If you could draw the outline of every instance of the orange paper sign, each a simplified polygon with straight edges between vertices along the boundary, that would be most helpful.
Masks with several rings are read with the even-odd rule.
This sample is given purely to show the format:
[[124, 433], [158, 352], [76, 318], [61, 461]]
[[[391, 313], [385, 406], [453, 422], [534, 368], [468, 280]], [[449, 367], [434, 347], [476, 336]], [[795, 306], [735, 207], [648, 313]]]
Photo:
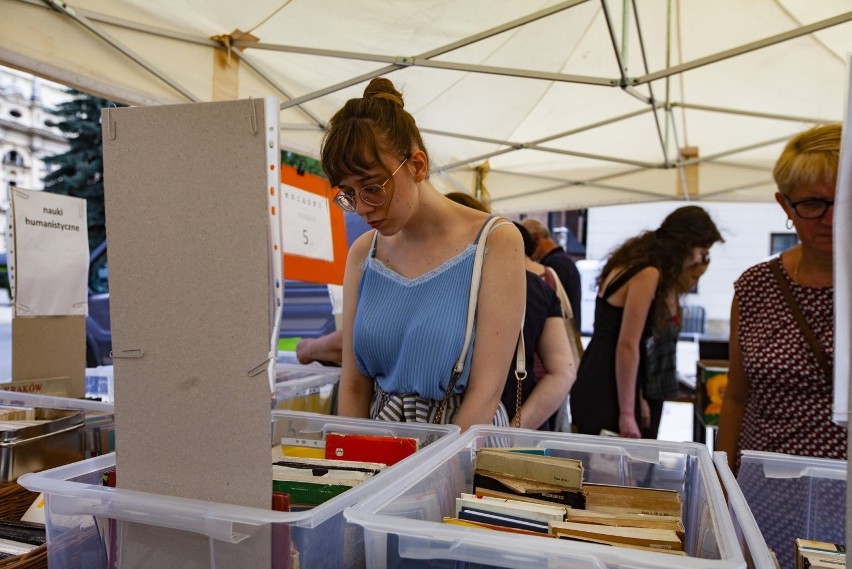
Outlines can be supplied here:
[[[314, 209], [322, 216], [328, 215], [329, 223], [309, 223], [297, 232], [307, 241], [311, 232], [325, 232], [331, 229], [330, 245], [326, 235], [317, 236], [330, 246], [324, 247], [325, 258], [307, 256], [285, 252], [293, 250], [286, 241], [288, 235], [294, 234], [287, 227], [283, 227], [283, 270], [285, 279], [289, 279], [329, 284], [342, 284], [348, 248], [343, 212], [332, 201], [332, 189], [326, 180], [310, 173], [299, 174], [296, 168], [281, 164], [281, 198], [282, 224], [287, 224], [287, 208], [304, 208], [309, 206], [304, 201], [309, 200]], [[296, 220], [291, 223], [305, 223], [304, 220]]]

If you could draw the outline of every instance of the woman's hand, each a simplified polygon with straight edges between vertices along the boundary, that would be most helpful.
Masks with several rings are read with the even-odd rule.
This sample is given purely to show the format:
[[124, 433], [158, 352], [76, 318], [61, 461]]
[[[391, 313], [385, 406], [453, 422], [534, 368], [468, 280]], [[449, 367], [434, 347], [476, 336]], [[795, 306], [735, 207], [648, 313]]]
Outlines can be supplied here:
[[641, 434], [634, 413], [628, 414], [620, 414], [619, 419], [619, 424], [620, 436], [627, 438], [641, 438]]
[[649, 428], [651, 423], [651, 414], [649, 405], [647, 401], [642, 396], [640, 399], [640, 410], [641, 420], [643, 428]]

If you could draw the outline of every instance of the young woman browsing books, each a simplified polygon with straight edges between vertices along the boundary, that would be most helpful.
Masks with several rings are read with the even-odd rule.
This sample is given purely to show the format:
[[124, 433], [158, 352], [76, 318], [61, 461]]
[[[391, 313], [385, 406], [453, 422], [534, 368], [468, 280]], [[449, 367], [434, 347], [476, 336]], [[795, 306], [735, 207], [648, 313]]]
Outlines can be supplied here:
[[604, 429], [618, 433], [624, 437], [637, 438], [641, 436], [639, 425], [641, 388], [646, 374], [646, 355], [642, 345], [655, 329], [661, 330], [676, 312], [676, 288], [683, 273], [705, 260], [711, 246], [722, 238], [708, 213], [698, 206], [684, 206], [670, 213], [657, 230], [645, 232], [625, 242], [611, 254], [600, 274], [593, 335], [580, 363], [577, 380], [571, 392], [572, 421], [581, 433], [598, 435]]
[[[350, 249], [344, 282], [343, 359], [338, 408], [341, 415], [411, 421], [432, 421], [443, 407], [442, 422], [452, 422], [464, 429], [476, 423], [509, 423], [500, 398], [521, 328], [525, 286], [522, 239], [511, 222], [498, 223], [488, 235], [480, 232], [490, 216], [447, 200], [429, 181], [429, 157], [413, 117], [404, 109], [402, 96], [386, 78], [372, 79], [361, 98], [351, 99], [332, 118], [321, 149], [323, 167], [337, 191], [335, 202], [345, 210], [357, 212], [374, 230], [359, 238]], [[474, 340], [463, 371], [451, 393], [447, 394], [452, 368], [462, 349], [475, 247], [479, 239], [487, 239], [487, 253], [482, 268]]]

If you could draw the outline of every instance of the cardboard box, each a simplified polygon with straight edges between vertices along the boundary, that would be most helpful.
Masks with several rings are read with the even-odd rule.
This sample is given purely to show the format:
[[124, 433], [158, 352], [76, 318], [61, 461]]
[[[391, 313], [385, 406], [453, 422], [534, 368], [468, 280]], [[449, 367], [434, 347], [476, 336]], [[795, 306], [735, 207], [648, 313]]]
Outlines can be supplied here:
[[696, 414], [702, 421], [705, 426], [717, 426], [724, 396], [727, 385], [729, 364], [728, 360], [698, 360], [696, 376]]

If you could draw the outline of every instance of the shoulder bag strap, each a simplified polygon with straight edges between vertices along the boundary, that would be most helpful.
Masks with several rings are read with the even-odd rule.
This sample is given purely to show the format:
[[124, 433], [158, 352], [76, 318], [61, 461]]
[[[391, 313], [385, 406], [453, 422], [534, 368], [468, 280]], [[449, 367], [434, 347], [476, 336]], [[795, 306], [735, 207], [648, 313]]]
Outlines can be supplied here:
[[791, 291], [787, 281], [782, 273], [780, 257], [776, 257], [769, 262], [770, 269], [771, 268], [783, 295], [800, 329], [808, 343], [821, 368], [826, 379], [830, 380], [833, 376], [832, 367], [820, 346], [818, 340], [805, 319], [803, 314]]
[[567, 324], [566, 329], [569, 336], [569, 342], [571, 342], [572, 354], [575, 360], [574, 365], [578, 367], [581, 358], [584, 352], [579, 327], [573, 314], [573, 310], [570, 301], [566, 292], [554, 269], [547, 267], [546, 271], [552, 275], [556, 282], [556, 294], [560, 301]]
[[[467, 317], [464, 340], [461, 352], [454, 366], [448, 386], [444, 397], [433, 420], [437, 424], [441, 422], [448, 399], [452, 395], [455, 385], [463, 370], [465, 361], [469, 350], [473, 332], [484, 257], [486, 240], [491, 231], [499, 225], [510, 223], [497, 217], [492, 217], [486, 223], [481, 232], [477, 243], [471, 279]], [[519, 382], [526, 378], [525, 363], [525, 351], [522, 326], [519, 336], [516, 352], [516, 368], [515, 375]], [[520, 393], [520, 383], [518, 389]]]
[[555, 291], [560, 301], [566, 318], [573, 318], [573, 311], [566, 292], [557, 274], [554, 269], [550, 267], [546, 267], [546, 272], [550, 274], [551, 278], [555, 281]]

